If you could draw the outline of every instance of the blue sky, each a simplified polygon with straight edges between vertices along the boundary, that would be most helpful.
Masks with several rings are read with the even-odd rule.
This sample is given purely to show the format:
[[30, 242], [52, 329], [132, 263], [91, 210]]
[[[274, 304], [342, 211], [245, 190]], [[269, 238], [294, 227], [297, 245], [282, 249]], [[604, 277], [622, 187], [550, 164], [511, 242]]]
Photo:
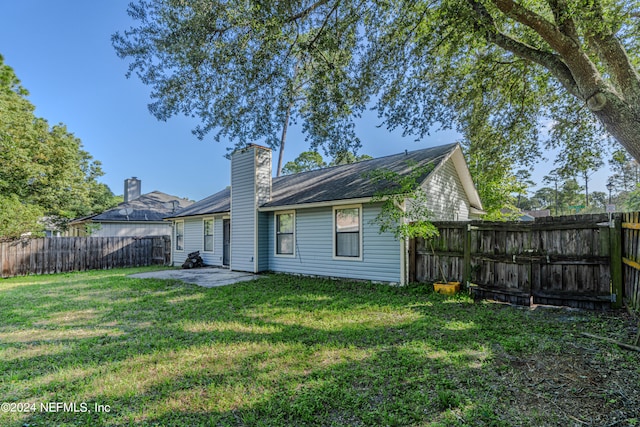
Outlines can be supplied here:
[[[174, 117], [165, 122], [157, 121], [147, 110], [150, 90], [135, 77], [125, 78], [128, 62], [117, 57], [109, 39], [112, 34], [135, 25], [126, 12], [129, 0], [21, 0], [3, 2], [0, 23], [0, 53], [30, 93], [29, 99], [36, 107], [36, 115], [45, 119], [52, 125], [63, 122], [74, 135], [82, 140], [85, 150], [102, 163], [105, 174], [101, 179], [116, 194], [122, 194], [124, 179], [135, 176], [142, 180], [142, 193], [155, 190], [196, 200], [203, 198], [225, 187], [229, 182], [229, 161], [224, 158], [230, 143], [216, 143], [212, 139], [200, 141], [191, 132], [197, 123], [190, 118]], [[378, 128], [375, 113], [362, 119], [357, 125], [357, 132], [363, 143], [361, 152], [377, 157], [456, 141], [458, 137], [454, 132], [438, 132], [418, 143], [412, 137], [403, 138], [400, 133]], [[298, 129], [294, 128], [289, 133], [284, 161], [291, 160], [308, 147]], [[603, 192], [607, 173], [600, 173], [590, 187]], [[549, 163], [538, 166], [534, 177], [539, 180], [553, 165]]]

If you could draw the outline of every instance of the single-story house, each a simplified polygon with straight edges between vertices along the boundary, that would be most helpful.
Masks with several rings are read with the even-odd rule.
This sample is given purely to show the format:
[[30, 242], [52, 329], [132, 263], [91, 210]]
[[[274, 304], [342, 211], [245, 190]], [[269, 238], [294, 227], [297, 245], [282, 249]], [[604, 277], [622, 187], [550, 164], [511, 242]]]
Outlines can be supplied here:
[[138, 178], [134, 177], [125, 180], [124, 191], [124, 201], [115, 207], [98, 214], [76, 219], [69, 223], [68, 235], [73, 236], [111, 237], [124, 236], [160, 236], [164, 235], [171, 236], [173, 231], [172, 225], [168, 223], [163, 219], [191, 205], [193, 201], [157, 191], [141, 194], [141, 182]]
[[433, 213], [433, 220], [464, 220], [476, 218], [483, 213], [481, 201], [473, 183], [459, 144], [450, 144], [354, 163], [272, 178], [271, 149], [255, 145], [234, 151], [231, 156], [231, 186], [196, 203], [167, 218], [173, 225], [172, 263], [181, 266], [189, 252], [198, 251], [207, 265], [227, 266], [233, 270], [252, 272], [270, 271], [401, 283], [406, 282], [407, 242], [396, 239], [393, 233], [381, 233], [373, 220], [381, 210], [381, 203], [371, 203], [383, 183], [367, 178], [367, 173], [377, 170], [392, 170], [400, 176], [408, 174], [417, 166], [433, 165], [430, 171], [419, 179], [428, 197], [429, 208]]

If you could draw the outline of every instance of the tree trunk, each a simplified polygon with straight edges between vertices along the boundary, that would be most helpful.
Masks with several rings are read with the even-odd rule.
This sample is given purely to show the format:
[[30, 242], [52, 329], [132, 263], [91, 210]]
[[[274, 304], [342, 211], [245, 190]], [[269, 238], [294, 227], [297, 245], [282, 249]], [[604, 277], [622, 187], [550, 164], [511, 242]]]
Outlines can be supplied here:
[[588, 175], [588, 171], [586, 171], [584, 172], [585, 190], [585, 207], [589, 208], [589, 190], [588, 183], [589, 179]]
[[286, 114], [285, 120], [283, 124], [283, 128], [281, 136], [280, 148], [276, 176], [279, 177], [282, 172], [282, 167], [283, 157], [287, 133], [291, 110], [293, 104], [289, 103]]
[[[520, 57], [539, 64], [551, 72], [569, 93], [585, 103], [606, 129], [636, 160], [640, 161], [640, 77], [624, 46], [612, 29], [602, 24], [604, 17], [604, 9], [598, 1], [589, 2], [588, 6], [583, 6], [589, 18], [581, 24], [590, 29], [582, 34], [577, 33], [579, 27], [565, 8], [564, 2], [547, 2], [555, 14], [555, 21], [550, 21], [544, 16], [514, 0], [490, 0], [505, 16], [531, 29], [539, 35], [551, 49], [533, 47], [503, 32], [487, 9], [478, 0], [467, 0], [477, 14], [476, 24], [483, 29], [488, 40]], [[596, 64], [595, 59], [589, 56], [590, 51], [595, 52], [601, 63]]]
[[621, 99], [613, 93], [605, 93], [601, 98], [603, 105], [597, 105], [595, 110], [588, 101], [587, 104], [591, 110], [598, 118], [606, 129], [629, 153], [635, 160], [640, 161], [640, 106], [633, 106]]

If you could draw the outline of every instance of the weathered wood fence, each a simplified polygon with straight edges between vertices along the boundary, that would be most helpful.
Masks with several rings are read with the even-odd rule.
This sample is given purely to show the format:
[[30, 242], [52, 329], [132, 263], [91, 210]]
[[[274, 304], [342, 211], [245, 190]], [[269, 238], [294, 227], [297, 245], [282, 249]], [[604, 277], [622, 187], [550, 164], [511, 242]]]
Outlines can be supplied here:
[[624, 284], [624, 296], [626, 301], [629, 306], [637, 311], [640, 311], [640, 213], [635, 212], [633, 213], [625, 213], [621, 225], [623, 233], [623, 245], [622, 256]]
[[[539, 218], [534, 222], [445, 222], [435, 223], [441, 233], [438, 238], [425, 242], [422, 238], [410, 241], [410, 280], [424, 282], [442, 280], [442, 275], [449, 281], [459, 281], [468, 284], [475, 298], [487, 298], [522, 305], [540, 304], [557, 305], [594, 309], [620, 307], [624, 298], [637, 304], [639, 296], [640, 266], [638, 254], [640, 239], [640, 226], [635, 213], [635, 225], [623, 228], [622, 214], [614, 214], [610, 222], [607, 214]], [[623, 278], [622, 260], [626, 265]]]
[[151, 236], [149, 237], [66, 237], [27, 239], [0, 243], [0, 270], [2, 278], [32, 274], [45, 274], [126, 267], [145, 266], [157, 264], [162, 265], [170, 263], [170, 240], [168, 236]]

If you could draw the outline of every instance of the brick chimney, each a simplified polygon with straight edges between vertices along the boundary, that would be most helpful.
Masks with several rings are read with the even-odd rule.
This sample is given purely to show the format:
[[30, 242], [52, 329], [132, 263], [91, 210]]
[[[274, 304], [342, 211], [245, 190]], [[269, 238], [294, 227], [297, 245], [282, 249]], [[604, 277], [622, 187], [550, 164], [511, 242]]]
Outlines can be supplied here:
[[136, 199], [141, 196], [141, 181], [136, 176], [131, 178], [125, 179], [124, 184], [124, 202], [127, 203], [131, 201]]

